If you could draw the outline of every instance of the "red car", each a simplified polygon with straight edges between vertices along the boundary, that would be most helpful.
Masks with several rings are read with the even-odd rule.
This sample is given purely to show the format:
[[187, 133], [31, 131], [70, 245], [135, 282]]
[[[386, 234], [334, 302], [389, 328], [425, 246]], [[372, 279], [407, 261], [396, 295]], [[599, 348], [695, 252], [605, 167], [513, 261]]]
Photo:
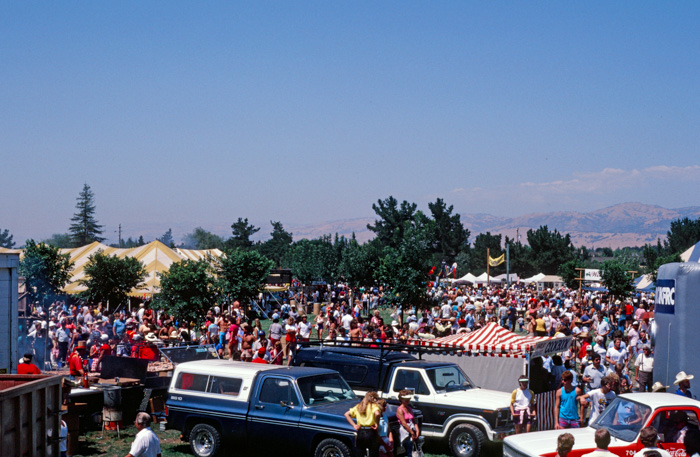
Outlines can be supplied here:
[[[578, 429], [554, 430], [508, 436], [504, 441], [503, 450], [504, 457], [532, 457], [537, 456], [552, 457], [556, 455], [557, 437], [563, 433], [571, 433], [575, 439], [574, 449], [567, 456], [572, 457], [579, 457], [596, 449], [594, 434], [597, 429], [604, 428], [609, 430], [611, 437], [609, 450], [621, 457], [630, 457], [644, 447], [639, 441], [640, 429], [652, 425], [659, 434], [659, 447], [669, 452], [672, 457], [685, 457], [685, 446], [681, 443], [675, 442], [675, 437], [683, 426], [698, 429], [700, 414], [700, 402], [680, 395], [668, 393], [633, 393], [618, 396], [593, 423], [586, 427]], [[673, 420], [679, 416], [684, 417], [688, 420], [683, 424]], [[686, 414], [673, 414], [681, 411]]]

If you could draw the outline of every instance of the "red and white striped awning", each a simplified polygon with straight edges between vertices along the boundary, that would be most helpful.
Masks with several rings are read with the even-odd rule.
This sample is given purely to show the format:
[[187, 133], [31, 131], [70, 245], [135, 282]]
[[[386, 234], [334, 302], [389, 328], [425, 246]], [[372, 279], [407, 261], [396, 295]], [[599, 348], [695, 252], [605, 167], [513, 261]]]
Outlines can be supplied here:
[[538, 342], [550, 340], [550, 337], [531, 337], [519, 335], [510, 331], [496, 323], [492, 322], [480, 329], [471, 333], [460, 333], [430, 340], [412, 340], [410, 344], [439, 348], [461, 349], [470, 355], [485, 355], [507, 357], [524, 357]]

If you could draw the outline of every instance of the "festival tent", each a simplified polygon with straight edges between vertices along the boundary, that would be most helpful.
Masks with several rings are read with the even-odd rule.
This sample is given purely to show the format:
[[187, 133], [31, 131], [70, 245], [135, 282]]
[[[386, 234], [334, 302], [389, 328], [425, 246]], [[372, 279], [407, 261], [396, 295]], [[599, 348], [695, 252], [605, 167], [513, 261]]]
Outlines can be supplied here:
[[650, 292], [655, 289], [655, 283], [652, 278], [651, 274], [645, 274], [635, 279], [633, 283], [636, 291], [641, 291]]
[[681, 262], [691, 262], [695, 263], [700, 262], [700, 241], [694, 245], [681, 254]]
[[202, 258], [219, 257], [223, 254], [218, 250], [173, 250], [159, 241], [154, 242], [133, 248], [115, 248], [96, 242], [80, 247], [59, 250], [63, 254], [68, 254], [73, 265], [69, 282], [63, 289], [66, 294], [76, 294], [87, 289], [79, 281], [86, 278], [85, 269], [90, 257], [100, 252], [105, 255], [115, 256], [120, 258], [131, 257], [136, 258], [144, 264], [147, 275], [143, 282], [142, 287], [133, 289], [129, 295], [134, 296], [152, 295], [157, 292], [160, 282], [159, 274], [168, 271], [173, 263], [188, 259], [196, 260]]
[[529, 284], [535, 282], [535, 283], [539, 281], [545, 277], [544, 273], [539, 273], [529, 278], [523, 279], [521, 281], [522, 283]]
[[457, 286], [461, 285], [474, 284], [477, 278], [472, 274], [468, 272], [465, 276], [458, 278], [453, 281], [452, 280], [452, 284]]
[[[457, 334], [430, 340], [416, 340], [410, 343], [428, 347], [451, 349], [444, 354], [430, 353], [421, 356], [426, 360], [457, 362], [477, 385], [500, 391], [511, 392], [516, 384], [517, 377], [525, 373], [526, 359], [539, 343], [555, 341], [570, 344], [571, 340], [565, 341], [548, 337], [530, 337], [516, 334], [501, 326], [493, 322], [474, 332]], [[459, 349], [456, 353], [457, 361], [452, 353], [455, 349]]]
[[474, 279], [474, 282], [479, 284], [488, 282], [488, 276], [486, 272], [483, 273]]
[[507, 283], [508, 281], [511, 283], [516, 283], [519, 279], [517, 274], [515, 273], [508, 274], [510, 275], [503, 274], [493, 277], [490, 278], [490, 281], [496, 283]]

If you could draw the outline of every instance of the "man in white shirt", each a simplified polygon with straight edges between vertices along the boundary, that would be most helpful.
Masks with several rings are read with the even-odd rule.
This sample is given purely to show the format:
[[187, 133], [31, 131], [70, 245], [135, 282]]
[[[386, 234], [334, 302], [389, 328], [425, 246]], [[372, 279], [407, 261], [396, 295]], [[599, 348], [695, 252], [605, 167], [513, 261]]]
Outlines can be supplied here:
[[161, 452], [160, 443], [158, 437], [150, 428], [151, 418], [149, 414], [144, 412], [139, 412], [136, 417], [135, 424], [137, 431], [136, 435], [129, 452], [125, 457], [161, 457]]
[[615, 338], [614, 345], [607, 350], [606, 357], [606, 361], [612, 366], [618, 363], [625, 365], [628, 357], [628, 353], [626, 349], [621, 347], [622, 343], [620, 338]]
[[635, 362], [636, 370], [636, 374], [635, 379], [637, 382], [640, 392], [650, 392], [652, 388], [653, 382], [652, 373], [653, 369], [654, 357], [651, 352], [651, 348], [649, 344], [644, 344], [642, 348], [642, 352], [638, 355]]
[[590, 402], [592, 407], [589, 423], [593, 423], [597, 418], [614, 399], [615, 399], [616, 395], [612, 390], [614, 382], [609, 376], [604, 376], [601, 381], [601, 386], [599, 389], [595, 389], [587, 393], [581, 397], [581, 403], [584, 407]]

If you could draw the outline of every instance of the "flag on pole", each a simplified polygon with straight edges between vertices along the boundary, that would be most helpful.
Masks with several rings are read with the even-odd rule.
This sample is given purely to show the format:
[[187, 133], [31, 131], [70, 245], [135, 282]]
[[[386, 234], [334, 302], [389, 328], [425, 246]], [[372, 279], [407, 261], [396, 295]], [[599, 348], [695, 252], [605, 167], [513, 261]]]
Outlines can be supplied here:
[[497, 266], [505, 262], [505, 254], [502, 254], [502, 255], [496, 258], [489, 257], [488, 261], [490, 266], [493, 267]]
[[450, 273], [453, 277], [454, 279], [457, 267], [457, 263], [455, 262], [450, 268], [450, 270], [448, 274], [449, 277]]

